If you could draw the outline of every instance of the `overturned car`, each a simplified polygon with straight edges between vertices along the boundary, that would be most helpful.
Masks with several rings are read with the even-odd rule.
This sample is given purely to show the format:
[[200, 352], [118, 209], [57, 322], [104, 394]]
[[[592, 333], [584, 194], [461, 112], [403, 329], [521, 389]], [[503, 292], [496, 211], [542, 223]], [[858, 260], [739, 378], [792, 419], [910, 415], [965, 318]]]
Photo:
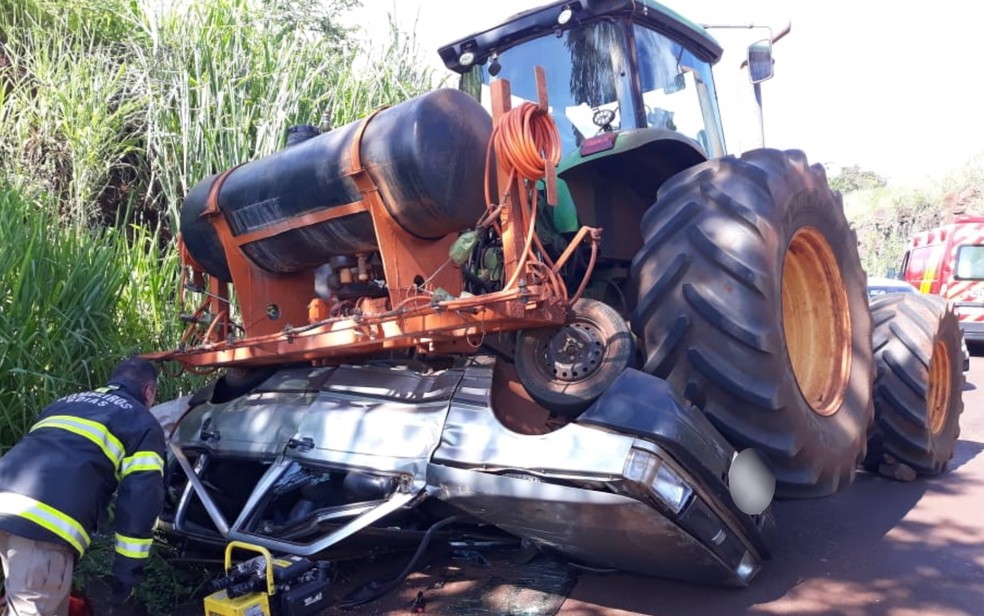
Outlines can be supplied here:
[[735, 585], [748, 584], [768, 554], [767, 537], [773, 525], [771, 510], [756, 516], [743, 514], [728, 493], [727, 476], [735, 452], [698, 410], [680, 402], [660, 379], [635, 371], [625, 371], [610, 389], [576, 420], [556, 428], [545, 414], [539, 427], [495, 412], [494, 408], [523, 405], [520, 395], [503, 389], [503, 400], [495, 399], [496, 359], [480, 356], [440, 371], [381, 364], [316, 368], [304, 367], [276, 371], [245, 394], [223, 402], [224, 378], [197, 394], [171, 439], [172, 458], [168, 471], [169, 498], [161, 529], [186, 541], [218, 545], [234, 539], [266, 547], [272, 551], [325, 558], [401, 536], [412, 539], [443, 518], [458, 517], [446, 531], [465, 536], [506, 533], [585, 565], [688, 580]]

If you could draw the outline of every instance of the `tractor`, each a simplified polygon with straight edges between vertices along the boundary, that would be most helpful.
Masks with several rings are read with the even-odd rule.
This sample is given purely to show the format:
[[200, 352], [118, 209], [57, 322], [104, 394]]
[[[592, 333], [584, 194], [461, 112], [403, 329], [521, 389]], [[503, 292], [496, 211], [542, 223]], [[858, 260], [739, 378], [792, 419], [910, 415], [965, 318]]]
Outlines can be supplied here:
[[[902, 465], [924, 476], [942, 473], [953, 454], [962, 409], [959, 328], [951, 306], [931, 298], [902, 293], [868, 302], [856, 238], [822, 169], [799, 151], [753, 150], [738, 157], [727, 153], [712, 70], [723, 49], [704, 29], [651, 0], [559, 0], [439, 48], [444, 65], [460, 75], [460, 88], [439, 89], [322, 134], [314, 127], [294, 127], [283, 150], [204, 178], [187, 195], [180, 215], [185, 333], [178, 347], [149, 356], [219, 376], [188, 399], [170, 434], [164, 533], [191, 545], [245, 542], [277, 552], [320, 558], [399, 538], [431, 537], [429, 529], [478, 536], [501, 533], [580, 565], [725, 585], [747, 586], [768, 556], [776, 523], [770, 506], [751, 511], [736, 501], [734, 465], [749, 450], [780, 498], [823, 497], [850, 484], [858, 468]], [[751, 56], [753, 74], [772, 58], [760, 45]]]

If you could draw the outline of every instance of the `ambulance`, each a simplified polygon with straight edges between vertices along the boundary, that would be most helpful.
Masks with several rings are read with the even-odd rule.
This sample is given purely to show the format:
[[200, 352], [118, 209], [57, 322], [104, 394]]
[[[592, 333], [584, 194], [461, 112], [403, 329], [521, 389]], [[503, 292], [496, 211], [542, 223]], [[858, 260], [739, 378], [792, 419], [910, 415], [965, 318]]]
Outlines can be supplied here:
[[915, 234], [902, 260], [901, 277], [922, 293], [938, 295], [953, 302], [965, 339], [972, 342], [984, 342], [984, 216], [957, 216], [952, 223]]

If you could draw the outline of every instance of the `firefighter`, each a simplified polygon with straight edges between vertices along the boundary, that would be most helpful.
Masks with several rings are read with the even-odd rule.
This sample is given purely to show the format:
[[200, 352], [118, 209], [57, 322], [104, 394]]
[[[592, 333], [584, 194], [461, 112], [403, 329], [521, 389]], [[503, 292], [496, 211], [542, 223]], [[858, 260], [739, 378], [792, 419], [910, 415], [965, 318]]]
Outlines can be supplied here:
[[74, 564], [90, 544], [90, 536], [116, 492], [113, 600], [122, 603], [141, 579], [151, 546], [153, 529], [163, 505], [164, 491], [163, 481], [164, 437], [162, 428], [148, 409], [156, 398], [157, 371], [151, 363], [135, 357], [117, 364], [106, 387], [61, 398], [43, 410], [28, 434], [0, 459], [0, 552], [5, 580], [7, 606], [2, 616], [67, 615]]

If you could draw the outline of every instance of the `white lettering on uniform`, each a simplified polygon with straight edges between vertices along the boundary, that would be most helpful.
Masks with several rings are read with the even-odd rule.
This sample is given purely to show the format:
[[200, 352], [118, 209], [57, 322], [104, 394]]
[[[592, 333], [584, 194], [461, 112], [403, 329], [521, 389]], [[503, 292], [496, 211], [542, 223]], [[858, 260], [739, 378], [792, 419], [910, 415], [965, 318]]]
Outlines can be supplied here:
[[63, 398], [62, 401], [68, 403], [81, 402], [95, 405], [101, 407], [105, 407], [109, 404], [125, 409], [132, 409], [132, 404], [125, 399], [114, 394], [105, 394], [90, 392], [72, 394]]
[[131, 404], [121, 397], [114, 394], [107, 395], [107, 399], [115, 405], [125, 409], [133, 408]]

